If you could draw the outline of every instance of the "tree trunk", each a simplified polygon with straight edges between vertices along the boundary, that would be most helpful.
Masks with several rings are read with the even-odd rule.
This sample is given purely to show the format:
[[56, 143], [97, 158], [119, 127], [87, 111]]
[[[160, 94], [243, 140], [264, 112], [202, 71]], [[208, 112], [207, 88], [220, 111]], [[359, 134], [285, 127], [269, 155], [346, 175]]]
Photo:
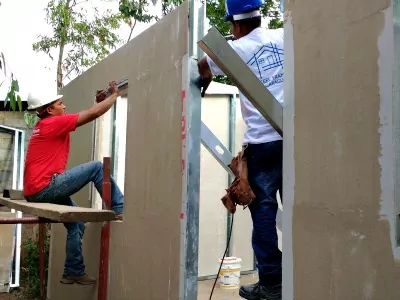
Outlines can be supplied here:
[[[58, 94], [60, 90], [63, 86], [63, 72], [62, 67], [64, 50], [66, 43], [66, 36], [62, 37], [61, 36], [61, 41], [59, 49], [59, 53], [57, 65], [57, 92]], [[67, 10], [71, 9], [70, 6], [70, 4], [71, 0], [67, 0], [65, 4], [65, 6], [67, 9]], [[68, 29], [64, 28], [67, 33]]]
[[63, 41], [60, 45], [58, 60], [57, 65], [57, 94], [63, 86], [63, 72], [62, 67], [63, 55], [65, 44]]
[[136, 25], [137, 20], [135, 18], [134, 23], [131, 27], [130, 33], [128, 38], [127, 43], [130, 41], [133, 31]]

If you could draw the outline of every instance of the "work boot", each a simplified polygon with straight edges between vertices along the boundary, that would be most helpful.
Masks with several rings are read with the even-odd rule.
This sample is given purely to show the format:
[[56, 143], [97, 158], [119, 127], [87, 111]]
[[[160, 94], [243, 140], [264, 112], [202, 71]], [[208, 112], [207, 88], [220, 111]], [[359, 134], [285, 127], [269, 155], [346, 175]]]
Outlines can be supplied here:
[[123, 215], [121, 212], [120, 214], [116, 214], [115, 219], [117, 221], [122, 221], [123, 219]]
[[94, 278], [90, 277], [86, 274], [79, 276], [63, 276], [60, 281], [63, 284], [75, 284], [73, 283], [84, 285], [91, 285], [95, 283], [96, 281]]
[[283, 285], [279, 284], [272, 286], [265, 286], [261, 285], [258, 281], [258, 283], [241, 287], [239, 291], [239, 295], [243, 298], [249, 300], [281, 300], [282, 298], [282, 286]]

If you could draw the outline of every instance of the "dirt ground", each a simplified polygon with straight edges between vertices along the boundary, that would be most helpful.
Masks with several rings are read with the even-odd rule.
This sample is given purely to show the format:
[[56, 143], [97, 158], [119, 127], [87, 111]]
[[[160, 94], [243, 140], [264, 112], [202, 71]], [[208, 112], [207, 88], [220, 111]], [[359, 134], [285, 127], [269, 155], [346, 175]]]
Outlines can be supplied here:
[[18, 298], [13, 295], [15, 294], [7, 294], [4, 293], [0, 294], [0, 300], [19, 300]]
[[24, 299], [24, 298], [23, 294], [19, 291], [13, 291], [10, 293], [0, 293], [0, 300], [26, 300], [28, 299]]
[[[225, 300], [238, 300], [242, 299], [238, 294], [238, 289], [230, 290], [224, 290], [220, 289], [218, 283], [217, 284], [213, 294], [213, 298], [220, 300], [220, 299]], [[198, 300], [208, 300], [212, 286], [215, 280], [206, 280], [204, 281], [199, 281], [198, 288]], [[23, 288], [21, 288], [21, 291], [15, 291], [9, 294], [0, 294], [0, 300], [36, 300], [34, 299], [29, 299], [23, 296]], [[242, 284], [248, 284], [253, 283], [257, 281], [257, 274], [252, 274], [250, 275], [242, 275], [240, 280]]]

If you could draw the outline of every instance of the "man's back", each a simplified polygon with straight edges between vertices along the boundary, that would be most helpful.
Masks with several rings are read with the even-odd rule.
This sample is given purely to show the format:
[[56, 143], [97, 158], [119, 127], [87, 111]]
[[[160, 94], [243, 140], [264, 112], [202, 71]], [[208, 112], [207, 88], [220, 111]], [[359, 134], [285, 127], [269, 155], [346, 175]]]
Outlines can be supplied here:
[[[229, 43], [235, 51], [243, 60], [264, 85], [281, 104], [283, 103], [283, 86], [284, 82], [283, 77], [284, 56], [283, 45], [283, 29], [267, 29], [259, 27], [255, 29], [247, 35], [237, 40], [229, 41]], [[251, 143], [256, 144], [274, 141], [283, 139], [281, 137], [242, 93], [240, 93], [242, 116], [247, 126], [247, 130], [244, 137], [243, 144]], [[214, 75], [215, 74], [222, 74], [218, 67], [208, 59], [208, 63]]]
[[26, 157], [24, 173], [24, 196], [30, 196], [35, 194], [40, 191], [49, 184], [53, 175], [57, 173], [59, 174], [64, 172], [67, 164], [70, 147], [70, 132], [76, 129], [77, 114], [65, 114], [67, 115], [51, 117], [41, 120], [39, 120], [32, 132], [32, 136], [29, 142]]

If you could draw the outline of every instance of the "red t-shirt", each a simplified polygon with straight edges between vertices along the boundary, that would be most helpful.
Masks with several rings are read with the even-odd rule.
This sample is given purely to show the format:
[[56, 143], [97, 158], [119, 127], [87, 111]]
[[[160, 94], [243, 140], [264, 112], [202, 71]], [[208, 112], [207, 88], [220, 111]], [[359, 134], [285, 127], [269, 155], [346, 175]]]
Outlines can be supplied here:
[[70, 148], [70, 132], [75, 130], [78, 117], [78, 114], [65, 114], [65, 115], [46, 118], [38, 121], [33, 130], [31, 138], [28, 145], [24, 171], [24, 196], [31, 196], [39, 192], [47, 186], [51, 181], [52, 175], [59, 174], [64, 172], [67, 164]]

